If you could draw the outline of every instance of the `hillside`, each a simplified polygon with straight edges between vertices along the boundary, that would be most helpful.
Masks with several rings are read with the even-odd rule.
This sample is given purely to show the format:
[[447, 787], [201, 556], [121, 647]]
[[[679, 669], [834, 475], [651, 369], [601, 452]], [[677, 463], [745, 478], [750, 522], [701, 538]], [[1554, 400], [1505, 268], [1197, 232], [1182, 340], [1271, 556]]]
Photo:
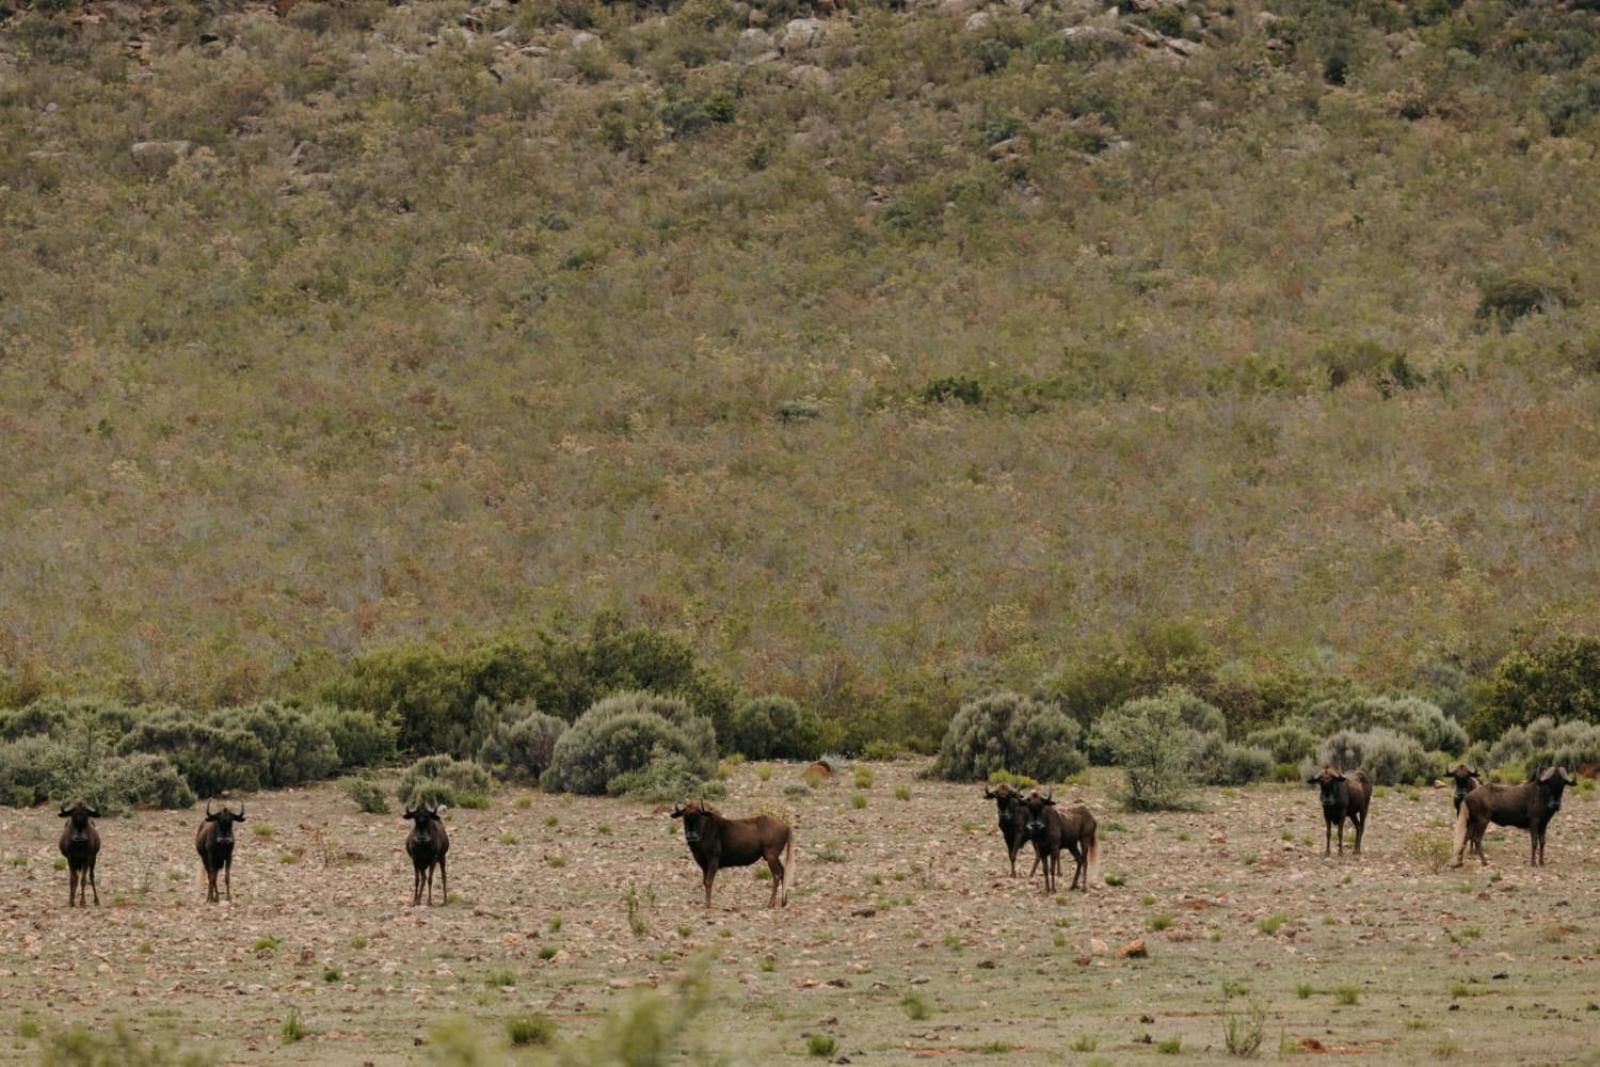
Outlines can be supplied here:
[[993, 681], [1025, 686], [1061, 662], [1178, 618], [1229, 659], [1326, 668], [1382, 684], [1444, 661], [1474, 673], [1529, 636], [1589, 627], [1600, 582], [1600, 164], [1600, 14], [1593, 3], [1178, 2], [798, 6], [693, 0], [663, 8], [574, 0], [408, 3], [10, 3], [0, 27], [0, 668], [11, 689], [98, 689], [207, 704], [282, 689], [291, 665], [426, 635], [458, 643], [492, 631], [583, 621], [604, 607], [680, 633], [747, 687], [837, 703]]

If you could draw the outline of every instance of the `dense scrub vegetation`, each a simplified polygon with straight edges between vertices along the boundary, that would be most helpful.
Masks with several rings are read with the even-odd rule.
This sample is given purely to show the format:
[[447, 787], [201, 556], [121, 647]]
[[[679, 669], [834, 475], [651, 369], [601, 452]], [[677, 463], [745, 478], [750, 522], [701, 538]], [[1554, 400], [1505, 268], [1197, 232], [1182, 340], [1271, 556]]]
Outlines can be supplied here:
[[[1390, 733], [1434, 754], [1550, 721], [1600, 721], [1600, 645], [1586, 636], [1597, 591], [1600, 335], [1592, 219], [1600, 207], [1600, 11], [1585, 3], [1161, 3], [1142, 13], [1073, 0], [1019, 7], [853, 3], [811, 24], [807, 5], [695, 0], [659, 5], [550, 0], [471, 9], [463, 1], [190, 5], [13, 4], [0, 19], [0, 379], [1, 707], [90, 693], [125, 714], [71, 763], [53, 726], [4, 735], [40, 756], [1, 765], [143, 768], [155, 792], [278, 784], [439, 752], [527, 781], [549, 772], [562, 724], [621, 690], [681, 699], [726, 750], [802, 758], [826, 749], [938, 751], [952, 717], [977, 694], [1010, 691], [1068, 717], [1093, 756], [1100, 716], [1178, 686], [1222, 715], [1198, 778], [1221, 781], [1322, 757], [1329, 735]], [[1442, 712], [1361, 711], [1372, 694]], [[73, 778], [10, 783], [41, 798]], [[698, 774], [707, 753], [667, 743]]]

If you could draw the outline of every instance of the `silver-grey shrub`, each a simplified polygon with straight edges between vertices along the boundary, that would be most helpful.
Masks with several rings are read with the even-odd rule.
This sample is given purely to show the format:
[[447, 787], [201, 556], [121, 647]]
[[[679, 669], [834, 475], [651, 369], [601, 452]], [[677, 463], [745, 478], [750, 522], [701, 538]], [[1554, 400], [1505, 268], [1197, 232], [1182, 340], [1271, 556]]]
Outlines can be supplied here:
[[1185, 724], [1179, 700], [1167, 695], [1130, 701], [1102, 716], [1095, 726], [1097, 736], [1114, 763], [1122, 768], [1127, 780], [1122, 800], [1134, 810], [1159, 810], [1185, 806], [1187, 793], [1193, 782], [1192, 767], [1197, 734]]
[[1276, 763], [1297, 764], [1315, 754], [1318, 748], [1318, 737], [1309, 730], [1296, 724], [1285, 724], [1252, 732], [1245, 739], [1247, 745], [1268, 751]]
[[368, 711], [322, 704], [312, 710], [313, 717], [331, 736], [342, 768], [376, 767], [394, 763], [398, 757], [398, 726]]
[[1055, 707], [1012, 692], [1002, 692], [967, 703], [955, 715], [948, 726], [935, 767], [935, 774], [947, 780], [987, 780], [993, 772], [1006, 771], [1046, 782], [1059, 781], [1082, 770], [1088, 764], [1080, 748], [1082, 731], [1078, 723]]
[[397, 798], [408, 807], [430, 802], [467, 808], [487, 808], [494, 781], [487, 769], [472, 761], [458, 760], [446, 754], [436, 754], [418, 759], [405, 773], [396, 787]]
[[821, 742], [821, 725], [816, 713], [787, 698], [775, 696], [765, 696], [750, 700], [737, 709], [732, 719], [732, 736], [724, 747], [753, 759], [814, 759], [819, 753]]
[[695, 713], [683, 699], [637, 691], [614, 694], [595, 703], [556, 741], [550, 765], [540, 778], [541, 789], [592, 795], [605, 793], [611, 780], [648, 766], [660, 753], [677, 752], [702, 779], [714, 776], [717, 754], [715, 731], [709, 720]]
[[1339, 697], [1321, 701], [1310, 706], [1299, 717], [1302, 725], [1322, 737], [1340, 731], [1364, 732], [1380, 728], [1412, 737], [1426, 750], [1441, 751], [1454, 755], [1464, 752], [1468, 744], [1468, 736], [1464, 728], [1435, 704], [1414, 696]]
[[537, 784], [545, 769], [550, 766], [558, 739], [568, 730], [568, 724], [560, 718], [539, 712], [531, 702], [508, 707], [504, 717], [491, 728], [479, 751], [478, 759], [502, 780], [526, 784]]
[[[1414, 737], [1381, 727], [1365, 731], [1341, 730], [1329, 737], [1321, 747], [1321, 762], [1345, 771], [1363, 770], [1374, 783], [1382, 785], [1417, 784], [1430, 781], [1443, 770]], [[1314, 765], [1308, 762], [1304, 767], [1308, 775], [1314, 772]]]

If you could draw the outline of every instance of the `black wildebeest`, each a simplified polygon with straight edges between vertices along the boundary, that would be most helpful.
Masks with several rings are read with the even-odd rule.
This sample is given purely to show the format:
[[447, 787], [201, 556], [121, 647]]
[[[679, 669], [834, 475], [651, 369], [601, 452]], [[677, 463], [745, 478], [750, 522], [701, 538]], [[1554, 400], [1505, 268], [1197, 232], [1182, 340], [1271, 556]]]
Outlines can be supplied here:
[[1530, 835], [1530, 865], [1544, 865], [1545, 837], [1548, 824], [1560, 808], [1565, 787], [1574, 784], [1562, 767], [1538, 768], [1529, 781], [1513, 787], [1484, 782], [1465, 797], [1458, 815], [1455, 832], [1456, 855], [1454, 865], [1461, 866], [1467, 845], [1472, 845], [1483, 864], [1488, 863], [1482, 851], [1482, 839], [1490, 823], [1529, 829]]
[[[1476, 770], [1458, 762], [1455, 767], [1447, 771], [1445, 775], [1453, 784], [1453, 808], [1458, 817], [1465, 797], [1483, 782]], [[1472, 850], [1481, 857], [1481, 841], [1472, 844]]]
[[1359, 856], [1372, 792], [1372, 784], [1365, 772], [1359, 769], [1349, 774], [1325, 766], [1320, 772], [1308, 780], [1308, 784], [1318, 785], [1326, 832], [1325, 855], [1331, 855], [1334, 826], [1338, 827], [1339, 853], [1343, 854], [1344, 821], [1348, 818], [1355, 830], [1354, 853]]
[[1036, 789], [1025, 798], [1023, 809], [1027, 831], [1033, 844], [1038, 862], [1045, 868], [1045, 894], [1054, 893], [1060, 870], [1060, 853], [1063, 846], [1075, 857], [1075, 874], [1069, 889], [1088, 890], [1090, 868], [1097, 857], [1097, 822], [1085, 806], [1078, 804], [1064, 811], [1058, 809], [1050, 793], [1040, 794]]
[[406, 840], [405, 847], [414, 864], [414, 887], [413, 906], [421, 905], [425, 886], [428, 905], [432, 905], [433, 870], [436, 865], [440, 874], [443, 903], [448, 903], [448, 884], [446, 858], [449, 846], [448, 836], [440, 816], [437, 801], [413, 809], [407, 807], [402, 817], [415, 823]]
[[84, 891], [86, 886], [93, 894], [94, 904], [99, 905], [95, 873], [97, 855], [101, 844], [100, 835], [90, 820], [99, 817], [98, 811], [79, 800], [70, 807], [63, 806], [59, 814], [68, 821], [64, 827], [59, 843], [59, 850], [66, 859], [69, 867], [69, 905], [86, 906]]
[[671, 817], [683, 821], [686, 842], [702, 871], [706, 908], [710, 907], [714, 880], [719, 868], [747, 866], [764, 859], [772, 875], [773, 884], [768, 907], [778, 907], [782, 887], [782, 905], [787, 906], [787, 885], [784, 859], [789, 861], [791, 871], [793, 838], [789, 826], [780, 819], [765, 814], [739, 819], [726, 819], [712, 807], [698, 800], [690, 800], [674, 806]]
[[244, 805], [236, 815], [226, 807], [220, 812], [213, 813], [208, 800], [205, 818], [197, 829], [196, 846], [207, 881], [207, 902], [220, 902], [217, 883], [219, 871], [223, 876], [227, 897], [231, 904], [231, 865], [235, 841], [233, 823], [245, 821]]
[[[1017, 854], [1028, 840], [1023, 807], [1024, 794], [1005, 782], [997, 786], [985, 788], [985, 798], [994, 800], [997, 805], [999, 826], [1008, 852], [1012, 877], [1017, 877], [1016, 862]], [[1036, 856], [1030, 876], [1037, 870], [1039, 861]]]

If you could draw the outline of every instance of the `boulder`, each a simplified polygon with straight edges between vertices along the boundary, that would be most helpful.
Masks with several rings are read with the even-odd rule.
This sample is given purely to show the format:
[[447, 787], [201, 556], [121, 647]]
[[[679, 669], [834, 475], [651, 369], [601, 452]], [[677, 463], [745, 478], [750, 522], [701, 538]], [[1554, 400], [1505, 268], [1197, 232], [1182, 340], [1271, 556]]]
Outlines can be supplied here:
[[129, 150], [137, 167], [148, 174], [162, 175], [176, 163], [190, 154], [194, 147], [191, 141], [184, 140], [135, 142]]
[[780, 48], [785, 55], [792, 55], [812, 48], [820, 42], [824, 33], [824, 22], [815, 18], [799, 18], [791, 20], [786, 24], [780, 42]]

